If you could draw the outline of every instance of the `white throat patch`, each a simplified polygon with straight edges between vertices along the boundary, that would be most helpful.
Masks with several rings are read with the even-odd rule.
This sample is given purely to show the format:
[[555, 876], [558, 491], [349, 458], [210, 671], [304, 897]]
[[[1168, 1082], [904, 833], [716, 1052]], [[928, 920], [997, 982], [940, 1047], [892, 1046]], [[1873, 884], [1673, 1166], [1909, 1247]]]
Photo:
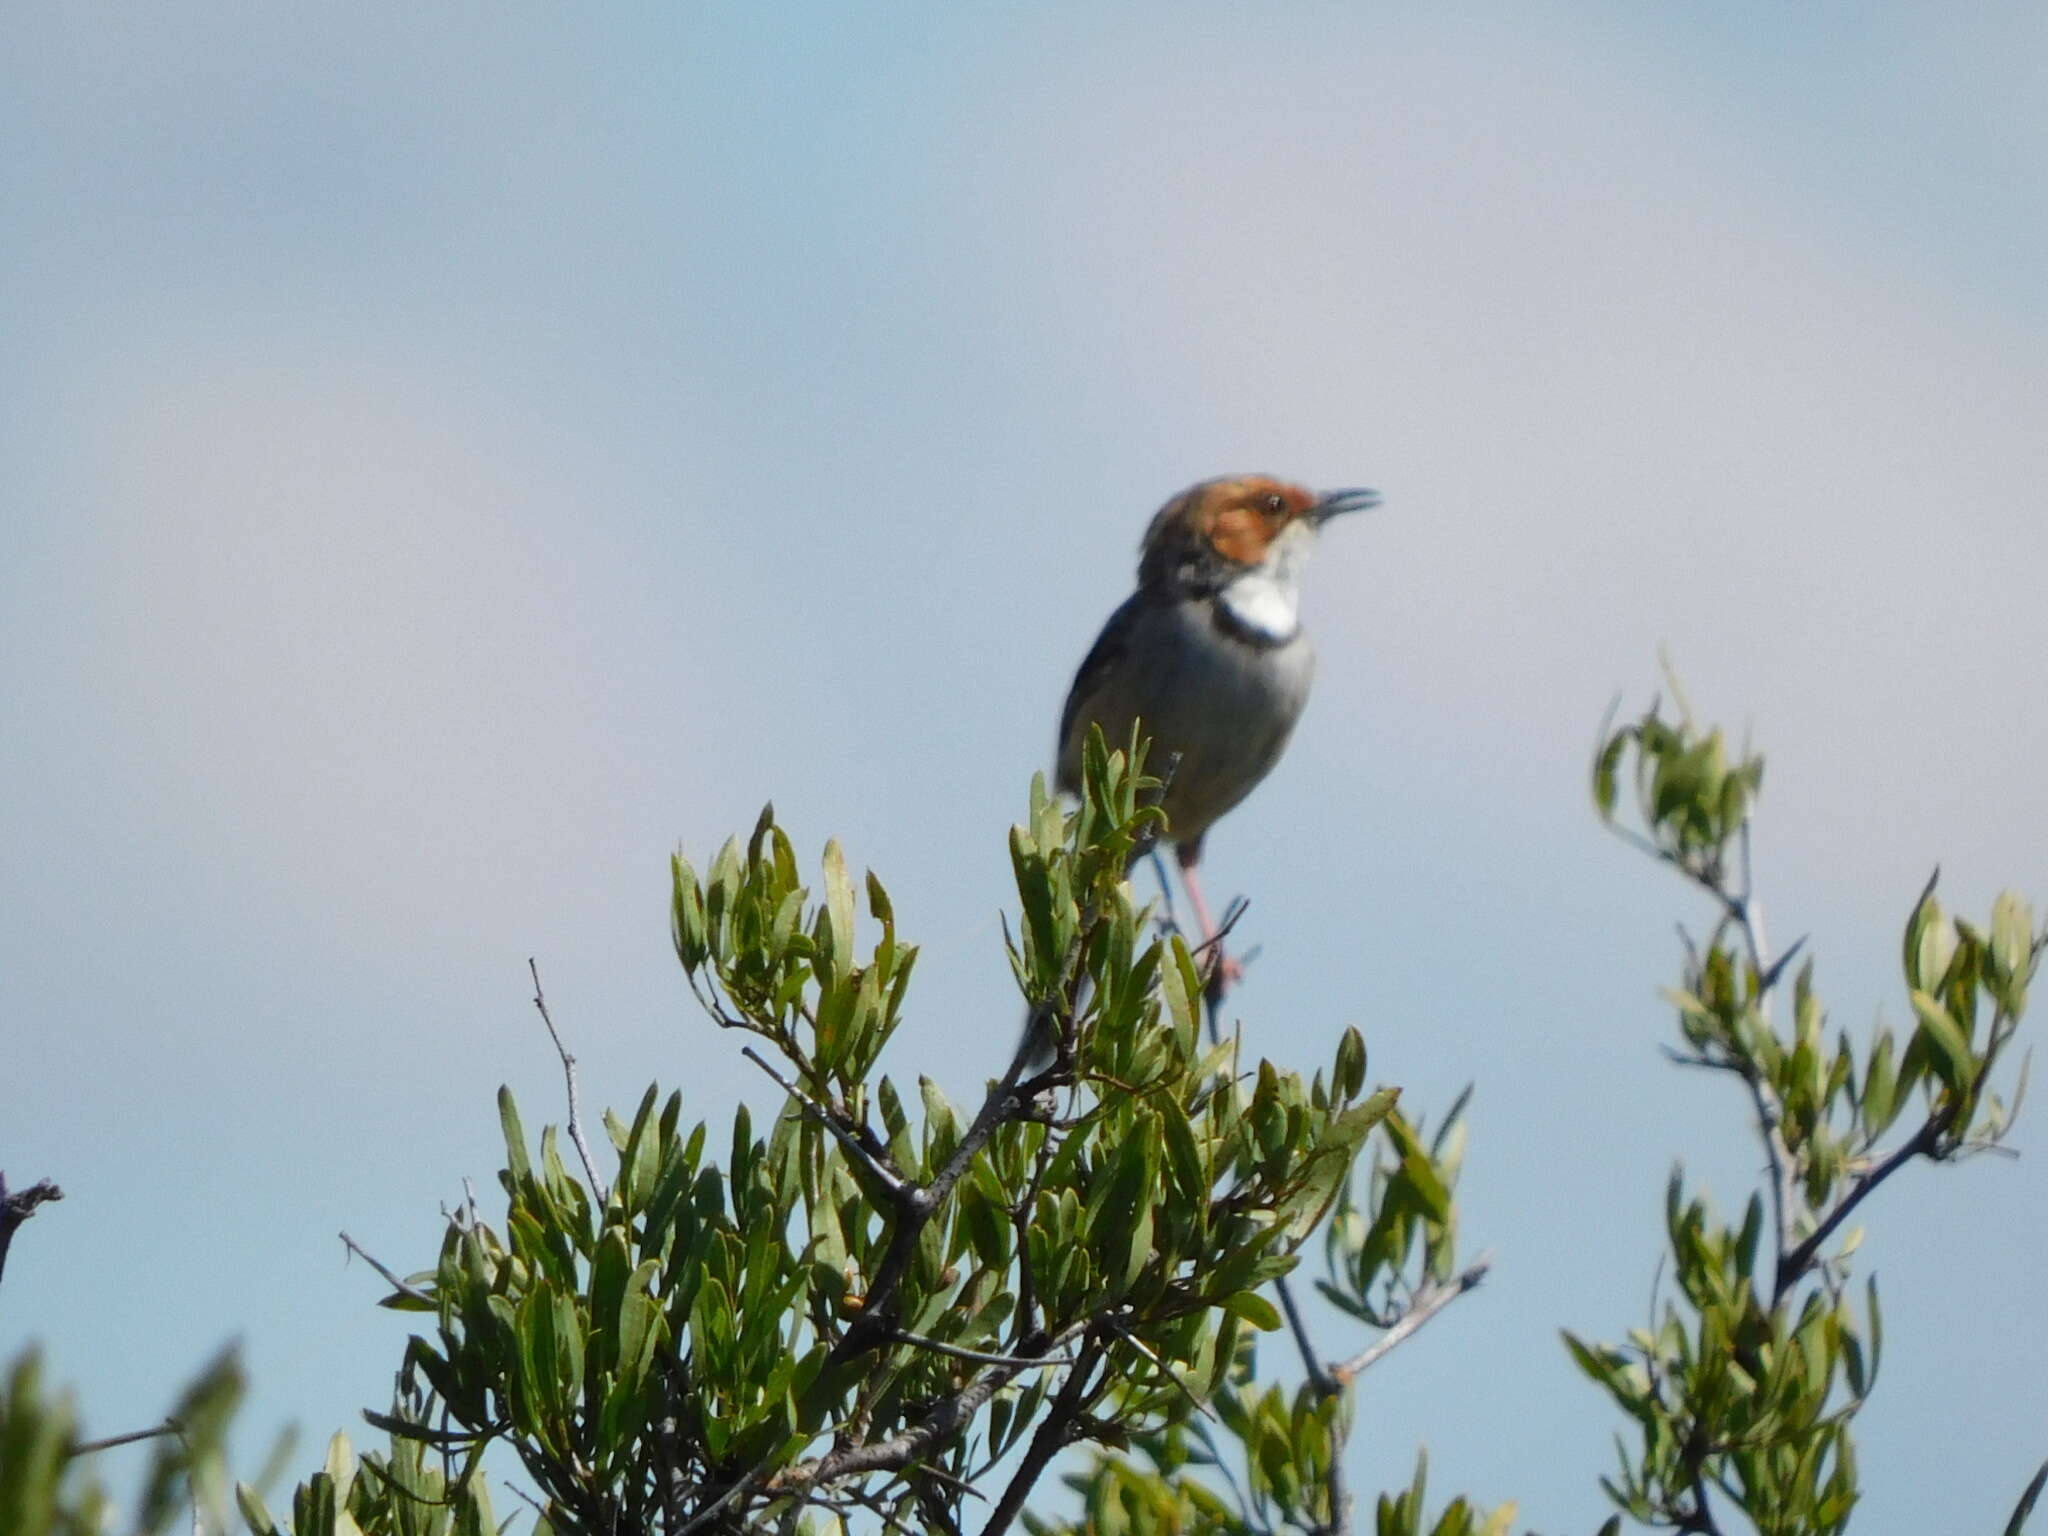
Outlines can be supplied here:
[[1266, 561], [1236, 577], [1219, 591], [1218, 600], [1237, 624], [1270, 643], [1281, 644], [1293, 639], [1300, 631], [1299, 604], [1299, 576], [1315, 537], [1310, 526], [1297, 522], [1285, 529], [1269, 546]]

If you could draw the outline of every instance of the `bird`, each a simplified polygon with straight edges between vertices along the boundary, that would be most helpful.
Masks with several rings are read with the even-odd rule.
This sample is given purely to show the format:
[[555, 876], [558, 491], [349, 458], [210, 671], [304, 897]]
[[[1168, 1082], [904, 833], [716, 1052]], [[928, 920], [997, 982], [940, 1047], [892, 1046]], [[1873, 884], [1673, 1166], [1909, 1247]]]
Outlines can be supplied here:
[[1081, 663], [1065, 700], [1058, 729], [1057, 788], [1077, 795], [1082, 789], [1083, 749], [1091, 727], [1100, 727], [1111, 745], [1129, 740], [1135, 722], [1150, 739], [1152, 765], [1174, 764], [1160, 803], [1167, 821], [1161, 837], [1172, 845], [1204, 945], [1213, 948], [1219, 976], [1235, 980], [1237, 967], [1225, 961], [1198, 873], [1206, 836], [1214, 823], [1244, 800], [1278, 763], [1306, 703], [1316, 662], [1300, 617], [1300, 577], [1321, 528], [1335, 516], [1375, 508], [1381, 497], [1367, 488], [1317, 493], [1267, 474], [1204, 479], [1168, 500], [1152, 518], [1141, 543], [1135, 591], [1112, 613]]

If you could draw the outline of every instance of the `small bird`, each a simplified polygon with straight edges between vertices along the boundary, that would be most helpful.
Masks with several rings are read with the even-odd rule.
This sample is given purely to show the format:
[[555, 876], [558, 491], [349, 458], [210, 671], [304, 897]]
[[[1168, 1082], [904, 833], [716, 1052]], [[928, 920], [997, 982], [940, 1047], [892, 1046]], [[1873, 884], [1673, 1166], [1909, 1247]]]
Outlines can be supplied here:
[[[1077, 671], [1060, 719], [1056, 780], [1060, 790], [1081, 791], [1083, 747], [1090, 727], [1099, 725], [1112, 747], [1129, 739], [1134, 720], [1150, 738], [1154, 772], [1178, 757], [1161, 804], [1204, 945], [1214, 944], [1218, 934], [1196, 873], [1210, 826], [1244, 799], [1275, 766], [1302, 711], [1311, 685], [1315, 659], [1299, 618], [1299, 578], [1320, 527], [1334, 516], [1377, 506], [1378, 493], [1360, 488], [1316, 494], [1266, 475], [1204, 480], [1171, 499], [1154, 515], [1142, 542], [1136, 590], [1110, 617]], [[1220, 974], [1236, 975], [1216, 946]]]

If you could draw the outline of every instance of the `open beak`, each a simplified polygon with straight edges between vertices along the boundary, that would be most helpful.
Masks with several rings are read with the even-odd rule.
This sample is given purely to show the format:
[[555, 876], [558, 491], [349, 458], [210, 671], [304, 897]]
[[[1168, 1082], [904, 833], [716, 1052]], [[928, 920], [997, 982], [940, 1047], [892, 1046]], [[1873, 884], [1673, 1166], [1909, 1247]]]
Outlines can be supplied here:
[[1377, 491], [1369, 489], [1344, 489], [1324, 493], [1310, 509], [1310, 515], [1317, 526], [1340, 514], [1369, 510], [1379, 505], [1381, 498]]

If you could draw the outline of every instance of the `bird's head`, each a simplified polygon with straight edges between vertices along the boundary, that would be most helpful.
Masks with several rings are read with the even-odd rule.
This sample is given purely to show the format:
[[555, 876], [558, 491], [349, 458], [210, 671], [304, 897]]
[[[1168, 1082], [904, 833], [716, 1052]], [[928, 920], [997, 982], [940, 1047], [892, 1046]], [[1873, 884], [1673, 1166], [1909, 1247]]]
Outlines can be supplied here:
[[1141, 547], [1139, 584], [1189, 594], [1218, 592], [1246, 574], [1282, 567], [1290, 578], [1319, 527], [1331, 517], [1376, 506], [1380, 497], [1372, 490], [1348, 489], [1319, 494], [1267, 475], [1216, 478], [1198, 483], [1166, 503], [1153, 517]]

